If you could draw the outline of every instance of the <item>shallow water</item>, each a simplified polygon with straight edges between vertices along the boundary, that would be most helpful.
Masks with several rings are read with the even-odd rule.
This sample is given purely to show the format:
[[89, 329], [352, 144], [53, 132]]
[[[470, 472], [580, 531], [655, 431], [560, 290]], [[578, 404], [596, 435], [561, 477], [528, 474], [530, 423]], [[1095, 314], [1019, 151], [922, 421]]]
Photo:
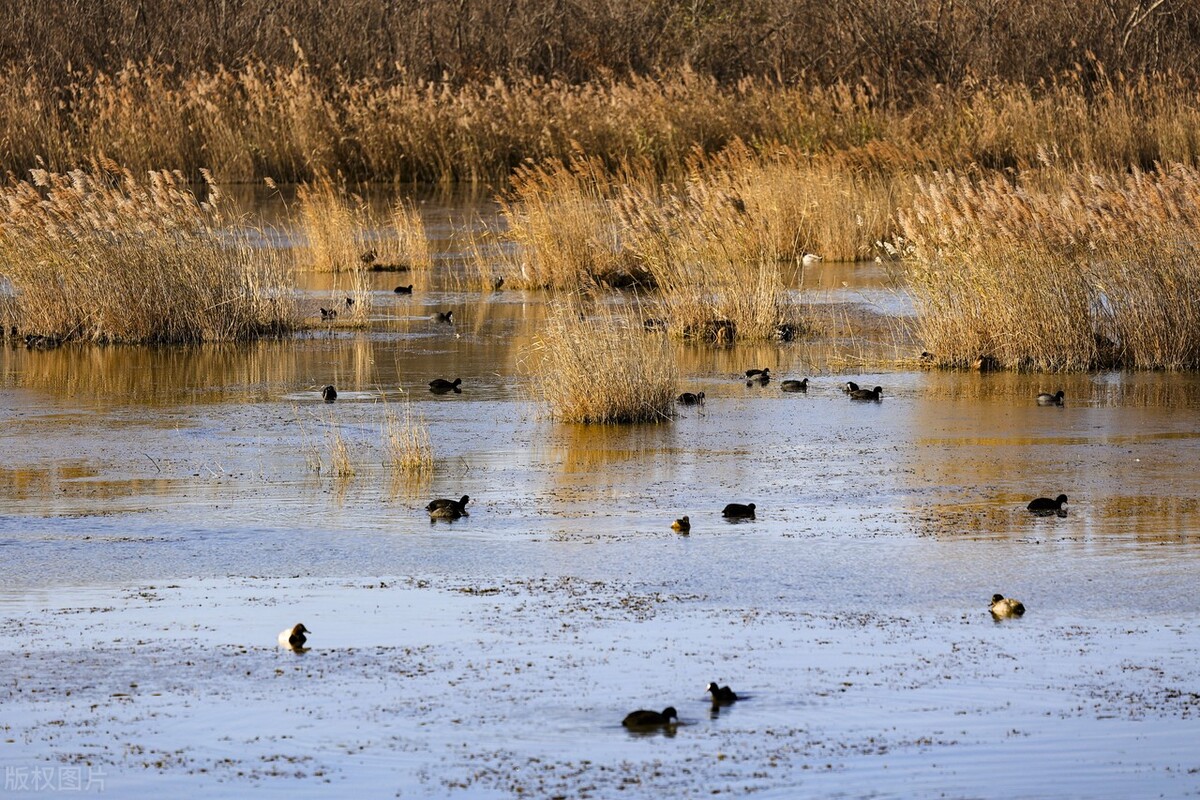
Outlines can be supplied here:
[[[0, 698], [0, 753], [9, 793], [20, 795], [37, 767], [60, 781], [78, 766], [119, 796], [365, 793], [405, 797], [569, 797], [738, 795], [880, 797], [1188, 796], [1200, 794], [1200, 760], [1193, 739], [1200, 702], [1200, 629], [1192, 613], [1200, 569], [1199, 378], [1191, 374], [1008, 375], [844, 370], [845, 327], [880, 354], [903, 346], [888, 334], [909, 306], [874, 265], [823, 265], [795, 278], [798, 296], [830, 321], [820, 341], [730, 348], [679, 347], [685, 390], [704, 391], [708, 402], [660, 425], [598, 428], [553, 423], [528, 399], [529, 345], [548, 310], [538, 293], [467, 291], [451, 265], [430, 277], [379, 273], [370, 329], [323, 328], [286, 342], [180, 349], [66, 347], [52, 352], [0, 349]], [[418, 414], [430, 427], [439, 466], [426, 482], [399, 481], [384, 464], [382, 424], [388, 410]], [[630, 735], [618, 723], [634, 707], [680, 709], [674, 734]], [[358, 474], [344, 479], [311, 470], [334, 428], [348, 441]], [[739, 374], [751, 365], [814, 381], [807, 395], [743, 384]], [[471, 495], [470, 517], [433, 526], [422, 509], [429, 497]], [[315, 631], [305, 654], [277, 650], [274, 634], [299, 620]], [[1021, 598], [1030, 611], [997, 625], [985, 608], [993, 591]], [[1066, 517], [1035, 518], [1023, 510], [1032, 496], [1070, 495]], [[748, 697], [712, 715], [702, 690], [713, 679]], [[882, 403], [851, 403], [837, 387], [846, 380], [885, 387]], [[334, 277], [316, 275], [307, 286], [313, 308], [343, 291]], [[719, 516], [726, 502], [756, 502], [757, 520], [732, 525]], [[425, 386], [432, 377], [464, 378], [462, 394], [432, 395]], [[1064, 388], [1065, 408], [1037, 408], [1033, 395]], [[667, 527], [684, 513], [694, 524], [688, 537]], [[429, 315], [452, 307], [458, 324], [437, 325]], [[418, 283], [413, 297], [392, 295], [392, 284]], [[336, 404], [319, 402], [324, 384], [338, 385]]]

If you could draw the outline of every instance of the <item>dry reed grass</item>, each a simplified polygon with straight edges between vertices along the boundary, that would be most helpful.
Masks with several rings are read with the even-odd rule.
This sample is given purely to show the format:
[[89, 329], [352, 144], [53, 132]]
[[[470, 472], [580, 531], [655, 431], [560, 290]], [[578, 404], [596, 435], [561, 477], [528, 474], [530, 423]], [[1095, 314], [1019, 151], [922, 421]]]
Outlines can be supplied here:
[[413, 415], [410, 408], [406, 406], [403, 417], [389, 408], [386, 415], [383, 434], [388, 463], [395, 474], [419, 478], [425, 477], [432, 472], [435, 464], [435, 455], [428, 427], [423, 417]]
[[372, 217], [363, 199], [339, 187], [326, 175], [314, 181], [297, 186], [298, 226], [304, 238], [304, 246], [293, 249], [297, 269], [308, 269], [338, 273], [346, 278], [347, 283], [336, 296], [333, 311], [337, 311], [337, 324], [357, 325], [365, 322], [371, 312], [372, 298], [367, 272], [369, 267], [365, 255], [369, 250], [366, 244], [368, 233], [372, 226]]
[[[655, 313], [675, 335], [720, 340], [793, 337], [800, 327], [784, 285], [784, 271], [798, 265], [805, 252], [820, 252], [831, 258], [862, 258], [874, 252], [875, 242], [893, 235], [896, 206], [913, 191], [913, 179], [907, 175], [880, 178], [826, 158], [815, 158], [782, 147], [766, 158], [739, 141], [715, 156], [694, 155], [688, 165], [688, 178], [674, 188], [658, 185], [656, 170], [646, 161], [609, 170], [600, 159], [577, 156], [564, 166], [555, 162], [517, 170], [512, 191], [501, 203], [507, 227], [500, 235], [510, 246], [500, 251], [509, 284], [574, 291], [602, 286], [639, 285], [658, 289]], [[477, 247], [490, 261], [496, 254]]]
[[1191, 369], [1200, 366], [1200, 170], [1173, 164], [1150, 174], [1135, 169], [1122, 176], [1106, 175], [1089, 168], [1059, 168], [1044, 154], [1045, 168], [1015, 181], [999, 176], [975, 180], [944, 173], [922, 182], [913, 210], [902, 214], [910, 285], [918, 305], [918, 334], [940, 365], [971, 366], [984, 356], [1002, 368], [1064, 370], [1115, 367]]
[[678, 384], [678, 367], [671, 344], [665, 337], [644, 331], [633, 311], [607, 311], [585, 318], [578, 303], [568, 299], [561, 299], [528, 352], [526, 361], [531, 377], [531, 392], [546, 405], [552, 417], [561, 421], [577, 423], [622, 423], [659, 421], [671, 417]]
[[765, 155], [780, 145], [816, 155], [849, 154], [846, 162], [876, 175], [913, 172], [916, 168], [1015, 168], [1036, 163], [1038, 146], [1052, 146], [1070, 157], [1110, 169], [1172, 161], [1195, 163], [1200, 155], [1200, 110], [1194, 85], [1169, 74], [1125, 80], [1071, 73], [1037, 89], [1017, 84], [918, 87], [906, 107], [883, 105], [870, 85], [803, 86], [750, 78], [728, 84], [681, 69], [651, 79], [635, 77], [578, 83], [521, 78], [460, 83], [399, 79], [388, 83], [333, 73], [320, 75], [303, 62], [288, 68], [251, 63], [241, 68], [182, 74], [155, 64], [132, 64], [113, 74], [86, 73], [64, 86], [24, 70], [0, 71], [0, 169], [21, 173], [42, 157], [52, 169], [67, 170], [102, 152], [139, 173], [167, 164], [193, 176], [204, 167], [218, 167], [223, 180], [250, 182], [269, 176], [290, 182], [341, 173], [357, 180], [504, 183], [514, 168], [551, 159], [566, 161], [579, 151], [603, 159], [610, 167], [644, 160], [659, 177], [681, 177], [696, 150], [714, 154], [740, 137]]
[[198, 194], [178, 172], [151, 172], [144, 181], [106, 159], [63, 175], [34, 169], [31, 181], [10, 180], [0, 191], [0, 276], [10, 284], [14, 295], [8, 316], [23, 334], [35, 334], [52, 339], [135, 343], [233, 341], [282, 332], [294, 326], [295, 312], [287, 267], [274, 252], [256, 246], [250, 230], [220, 216], [220, 195], [207, 173]]
[[626, 286], [644, 281], [647, 277], [634, 258], [622, 249], [620, 221], [611, 199], [622, 182], [645, 182], [646, 172], [624, 168], [620, 176], [609, 173], [601, 160], [578, 155], [565, 165], [550, 161], [544, 165], [520, 167], [514, 174], [511, 191], [499, 200], [506, 227], [498, 236], [509, 246], [500, 250], [506, 282], [509, 286], [574, 290], [599, 286]]
[[357, 468], [354, 462], [354, 455], [353, 450], [336, 423], [329, 419], [326, 423], [326, 447], [329, 458], [330, 471], [335, 478], [345, 479], [354, 477], [357, 473]]
[[[390, 214], [390, 221], [394, 236], [394, 243], [389, 243], [379, 257], [387, 263], [422, 271], [430, 270], [433, 265], [432, 252], [423, 217], [413, 201], [401, 200], [393, 205]], [[396, 251], [393, 258], [391, 250]]]

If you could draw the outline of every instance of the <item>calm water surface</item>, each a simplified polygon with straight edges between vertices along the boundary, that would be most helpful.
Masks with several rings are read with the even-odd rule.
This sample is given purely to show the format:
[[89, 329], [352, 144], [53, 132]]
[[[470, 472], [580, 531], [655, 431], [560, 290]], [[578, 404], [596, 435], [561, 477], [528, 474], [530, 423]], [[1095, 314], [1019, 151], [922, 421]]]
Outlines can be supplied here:
[[[717, 349], [680, 345], [683, 390], [704, 391], [708, 402], [659, 425], [596, 428], [554, 423], [529, 398], [529, 381], [544, 380], [528, 350], [549, 309], [542, 294], [466, 290], [456, 236], [467, 207], [428, 206], [442, 259], [433, 275], [377, 274], [369, 329], [321, 328], [291, 340], [240, 347], [0, 349], [0, 758], [15, 796], [35, 768], [94, 770], [117, 796], [365, 793], [401, 797], [823, 796], [884, 797], [1192, 796], [1200, 793], [1200, 751], [1193, 745], [1200, 704], [1200, 629], [1192, 615], [1200, 569], [1200, 380], [1193, 374], [998, 375], [868, 370], [865, 366], [913, 350], [897, 332], [911, 307], [876, 266], [825, 264], [792, 279], [797, 296], [825, 324], [817, 341]], [[425, 420], [438, 464], [426, 480], [398, 478], [386, 464], [384, 421], [389, 410]], [[671, 705], [681, 712], [674, 735], [631, 736], [618, 723], [629, 709]], [[738, 376], [751, 365], [813, 381], [806, 396], [745, 384]], [[432, 526], [422, 508], [431, 497], [471, 495], [469, 518]], [[314, 631], [311, 651], [298, 655], [274, 648], [275, 633], [299, 620]], [[345, 292], [340, 275], [304, 277], [309, 311]], [[1030, 613], [997, 625], [985, 609], [994, 591], [1022, 598]], [[727, 682], [748, 698], [714, 715], [703, 699], [707, 681]], [[1031, 497], [1070, 495], [1066, 517], [1034, 518], [1022, 509]], [[335, 430], [349, 445], [356, 475], [329, 475], [329, 440]], [[882, 403], [851, 403], [838, 388], [846, 380], [885, 388]], [[730, 525], [719, 512], [728, 501], [757, 503], [756, 521]], [[425, 387], [432, 377], [463, 378], [463, 393], [434, 396]], [[1065, 408], [1037, 408], [1034, 395], [1064, 388]], [[685, 513], [694, 527], [685, 538], [667, 526]], [[435, 324], [430, 314], [453, 308], [457, 325]], [[319, 401], [325, 383], [338, 386], [337, 404]], [[390, 290], [414, 282], [411, 298]]]

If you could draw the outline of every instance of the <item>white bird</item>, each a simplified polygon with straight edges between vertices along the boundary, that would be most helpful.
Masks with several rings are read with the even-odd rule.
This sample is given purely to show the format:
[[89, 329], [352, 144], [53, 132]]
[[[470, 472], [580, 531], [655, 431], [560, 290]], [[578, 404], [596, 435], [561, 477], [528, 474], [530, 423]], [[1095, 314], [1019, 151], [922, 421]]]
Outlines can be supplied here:
[[306, 642], [306, 634], [312, 633], [301, 622], [293, 627], [281, 632], [278, 636], [278, 642], [281, 647], [294, 650], [303, 650]]
[[822, 261], [824, 257], [811, 253], [804, 253], [800, 262], [805, 266], [810, 266]]

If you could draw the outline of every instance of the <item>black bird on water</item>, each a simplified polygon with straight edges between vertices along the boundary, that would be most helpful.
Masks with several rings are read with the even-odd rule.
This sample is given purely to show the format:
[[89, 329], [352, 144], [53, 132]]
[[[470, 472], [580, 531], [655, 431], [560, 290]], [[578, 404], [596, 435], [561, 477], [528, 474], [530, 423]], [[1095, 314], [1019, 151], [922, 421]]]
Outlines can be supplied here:
[[623, 720], [622, 725], [627, 728], [636, 729], [642, 729], [669, 726], [673, 724], [672, 720], [679, 721], [675, 707], [667, 707], [661, 713], [656, 711], [641, 709], [629, 713]]

